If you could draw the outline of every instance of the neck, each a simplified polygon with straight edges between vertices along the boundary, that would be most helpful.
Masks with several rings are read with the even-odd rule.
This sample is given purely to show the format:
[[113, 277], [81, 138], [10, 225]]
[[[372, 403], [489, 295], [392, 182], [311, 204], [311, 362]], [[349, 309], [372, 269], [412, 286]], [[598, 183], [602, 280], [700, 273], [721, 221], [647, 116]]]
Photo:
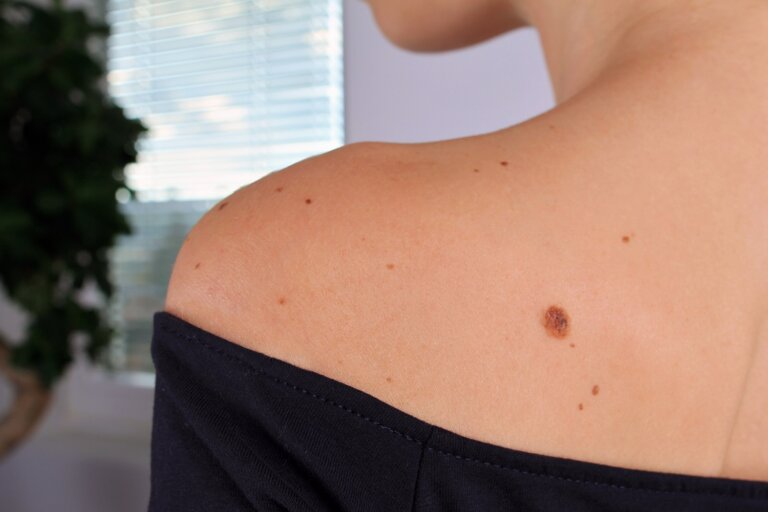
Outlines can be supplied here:
[[[768, 5], [764, 1], [741, 0], [730, 2], [715, 0], [702, 0], [695, 2], [684, 0], [510, 0], [520, 17], [538, 29], [557, 104], [564, 102], [592, 85], [603, 76], [632, 61], [652, 59], [661, 56], [677, 43], [727, 37], [728, 29], [734, 37], [742, 36], [743, 24], [736, 24], [740, 20], [748, 20], [759, 12], [761, 16], [768, 14]], [[765, 33], [767, 24], [759, 28]]]

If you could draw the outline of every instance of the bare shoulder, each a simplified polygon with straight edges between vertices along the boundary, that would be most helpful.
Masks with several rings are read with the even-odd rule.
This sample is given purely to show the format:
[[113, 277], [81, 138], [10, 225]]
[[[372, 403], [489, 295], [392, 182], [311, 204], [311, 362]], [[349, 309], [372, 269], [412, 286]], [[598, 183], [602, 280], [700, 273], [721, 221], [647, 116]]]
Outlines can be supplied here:
[[246, 347], [283, 359], [303, 367], [310, 367], [309, 354], [311, 350], [327, 352], [325, 337], [333, 336], [328, 314], [338, 306], [339, 298], [327, 284], [332, 275], [340, 278], [359, 260], [351, 251], [368, 240], [375, 243], [377, 234], [370, 232], [370, 219], [380, 211], [374, 199], [387, 193], [387, 184], [393, 182], [381, 171], [391, 169], [397, 158], [391, 144], [365, 142], [351, 144], [301, 161], [266, 176], [238, 190], [215, 205], [190, 231], [176, 258], [166, 297], [164, 309], [200, 327]]
[[[164, 309], [228, 340], [351, 385], [424, 420], [469, 437], [512, 448], [633, 468], [711, 475], [721, 474], [755, 340], [755, 286], [749, 287], [754, 255], [732, 251], [743, 235], [722, 221], [737, 214], [724, 208], [713, 212], [714, 197], [707, 191], [682, 197], [669, 191], [687, 189], [688, 172], [658, 179], [639, 164], [627, 163], [619, 180], [603, 154], [581, 150], [577, 140], [564, 143], [527, 131], [522, 136], [473, 138], [426, 144], [357, 143], [314, 157], [264, 177], [221, 201], [192, 229], [176, 260]], [[727, 474], [744, 475], [745, 455], [728, 462]], [[752, 453], [761, 439], [744, 431], [743, 453]], [[756, 417], [741, 411], [747, 426]]]

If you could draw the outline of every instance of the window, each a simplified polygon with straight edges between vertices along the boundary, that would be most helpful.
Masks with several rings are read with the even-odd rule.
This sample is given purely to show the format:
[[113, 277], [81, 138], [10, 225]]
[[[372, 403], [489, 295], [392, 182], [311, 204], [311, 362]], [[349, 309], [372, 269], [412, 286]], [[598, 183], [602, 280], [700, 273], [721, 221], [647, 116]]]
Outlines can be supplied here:
[[135, 233], [120, 239], [112, 253], [112, 271], [116, 289], [111, 315], [118, 332], [104, 360], [123, 372], [152, 372], [153, 368], [149, 350], [153, 312], [161, 310], [174, 258], [189, 228], [217, 201], [244, 185], [305, 158], [340, 146], [344, 144], [341, 0], [220, 0], [215, 2], [196, 0], [107, 0], [106, 17], [113, 30], [107, 42], [108, 84], [111, 94], [129, 117], [141, 118], [150, 129], [141, 142], [139, 160], [126, 168], [129, 185], [138, 192], [138, 200], [121, 204], [132, 223]]

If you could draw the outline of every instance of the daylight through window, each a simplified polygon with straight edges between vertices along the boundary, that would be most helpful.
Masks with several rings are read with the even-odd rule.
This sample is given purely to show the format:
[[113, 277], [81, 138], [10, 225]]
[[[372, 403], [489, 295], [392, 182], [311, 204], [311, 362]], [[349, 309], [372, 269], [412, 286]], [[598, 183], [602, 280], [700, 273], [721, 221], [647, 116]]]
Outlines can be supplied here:
[[138, 201], [121, 203], [134, 227], [134, 234], [120, 239], [112, 254], [113, 276], [117, 288], [110, 314], [119, 332], [106, 356], [116, 368], [125, 371], [153, 371], [149, 350], [153, 312], [161, 310], [173, 261], [188, 229], [218, 200], [246, 184], [307, 157], [339, 147], [344, 144], [341, 0], [221, 0], [214, 2], [195, 0], [108, 0], [107, 19], [112, 28], [107, 48], [110, 92], [129, 117], [140, 117], [150, 129], [139, 146], [139, 161], [126, 168], [129, 184], [139, 192]]

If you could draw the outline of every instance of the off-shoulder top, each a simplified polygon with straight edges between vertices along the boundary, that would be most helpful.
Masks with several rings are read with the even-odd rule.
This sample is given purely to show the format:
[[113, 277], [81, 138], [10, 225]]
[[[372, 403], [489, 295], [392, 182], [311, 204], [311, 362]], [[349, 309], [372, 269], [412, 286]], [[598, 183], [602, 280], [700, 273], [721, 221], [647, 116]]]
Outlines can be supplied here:
[[525, 452], [471, 439], [424, 421], [344, 383], [223, 339], [167, 312], [155, 312], [151, 350], [156, 372], [151, 454], [151, 494], [148, 512], [198, 511], [223, 512], [382, 512], [535, 511], [710, 512], [768, 512], [768, 482], [697, 476], [637, 470]]

